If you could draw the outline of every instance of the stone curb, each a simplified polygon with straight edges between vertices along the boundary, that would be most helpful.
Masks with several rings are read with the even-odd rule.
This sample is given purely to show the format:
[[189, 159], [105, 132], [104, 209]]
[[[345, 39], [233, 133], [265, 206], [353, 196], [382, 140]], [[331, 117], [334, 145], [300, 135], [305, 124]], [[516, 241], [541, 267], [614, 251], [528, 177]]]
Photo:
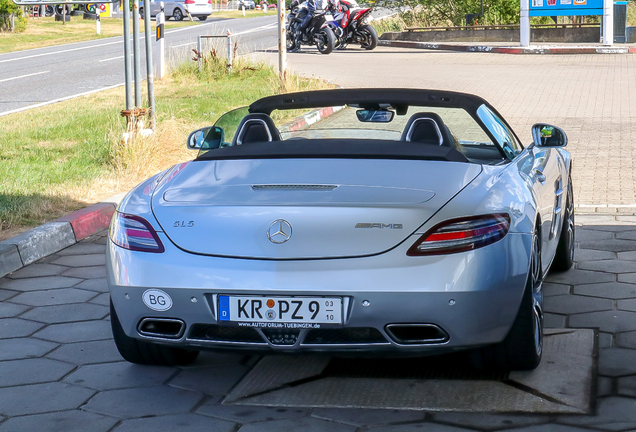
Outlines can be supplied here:
[[108, 227], [112, 216], [118, 203], [123, 198], [124, 194], [118, 194], [104, 201], [76, 211], [54, 221], [46, 223], [9, 239], [0, 242], [0, 278], [51, 254], [55, 253], [91, 235]]
[[445, 43], [445, 44], [425, 42], [402, 41], [388, 40], [380, 40], [378, 45], [385, 46], [403, 48], [411, 48], [435, 50], [445, 50], [467, 52], [477, 52], [509, 54], [636, 54], [636, 47], [602, 47], [582, 46], [574, 47], [552, 46], [510, 47], [498, 47], [482, 45], [462, 45]]

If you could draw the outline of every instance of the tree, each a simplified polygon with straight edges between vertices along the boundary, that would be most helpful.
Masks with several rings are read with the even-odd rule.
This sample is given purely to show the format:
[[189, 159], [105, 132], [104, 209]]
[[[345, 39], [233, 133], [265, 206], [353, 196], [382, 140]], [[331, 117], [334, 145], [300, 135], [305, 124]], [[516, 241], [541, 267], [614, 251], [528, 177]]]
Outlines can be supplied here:
[[[409, 13], [415, 16], [426, 26], [460, 26], [465, 25], [465, 14], [480, 13], [480, 0], [408, 0], [394, 1], [388, 0], [383, 2], [383, 6], [410, 11]], [[484, 0], [484, 17], [478, 18], [480, 24], [494, 25], [499, 24], [518, 24], [520, 20], [520, 0]]]
[[13, 3], [11, 0], [0, 0], [0, 29], [5, 28], [10, 28], [11, 24], [11, 15], [15, 16], [15, 31], [23, 31], [26, 27], [26, 20], [23, 16], [21, 8]]

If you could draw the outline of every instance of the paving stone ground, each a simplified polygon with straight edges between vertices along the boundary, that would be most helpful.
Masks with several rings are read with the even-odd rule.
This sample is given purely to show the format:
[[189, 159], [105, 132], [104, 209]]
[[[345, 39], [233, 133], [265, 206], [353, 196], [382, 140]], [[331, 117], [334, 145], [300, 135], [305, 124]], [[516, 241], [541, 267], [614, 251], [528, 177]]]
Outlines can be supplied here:
[[499, 415], [466, 413], [427, 413], [415, 411], [241, 407], [220, 405], [222, 398], [255, 363], [256, 358], [242, 355], [203, 353], [192, 366], [181, 368], [138, 366], [123, 361], [117, 352], [109, 330], [108, 295], [104, 272], [106, 231], [94, 236], [0, 279], [0, 432], [16, 431], [69, 432], [175, 431], [262, 432], [287, 430], [348, 432], [383, 431], [406, 432], [410, 431], [445, 432], [510, 430], [524, 432], [636, 431], [636, 216], [577, 215], [576, 267], [568, 272], [549, 274], [545, 286], [546, 324], [553, 327], [594, 328], [600, 330], [595, 414], [587, 416]]
[[[586, 211], [635, 213], [636, 204], [636, 123], [636, 55], [511, 55], [487, 53], [471, 53], [380, 47], [371, 52], [351, 46], [343, 51], [336, 50], [328, 56], [319, 54], [315, 48], [303, 48], [302, 52], [288, 55], [288, 65], [291, 70], [302, 75], [318, 77], [348, 88], [359, 87], [394, 87], [438, 89], [473, 93], [485, 98], [505, 117], [525, 145], [532, 141], [530, 130], [533, 123], [546, 122], [562, 127], [569, 136], [568, 149], [574, 157], [575, 204], [585, 206]], [[256, 59], [268, 61], [278, 68], [277, 53], [271, 51], [255, 54]]]

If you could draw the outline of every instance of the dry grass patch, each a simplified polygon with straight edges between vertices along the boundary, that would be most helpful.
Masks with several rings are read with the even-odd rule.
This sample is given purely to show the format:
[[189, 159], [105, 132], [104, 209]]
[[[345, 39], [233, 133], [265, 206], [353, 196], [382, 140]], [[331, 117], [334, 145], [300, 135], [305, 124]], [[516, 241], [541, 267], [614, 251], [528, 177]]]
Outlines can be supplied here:
[[[143, 180], [180, 162], [193, 159], [197, 154], [186, 148], [185, 141], [192, 130], [213, 124], [219, 116], [232, 109], [247, 105], [259, 98], [278, 93], [280, 89], [277, 73], [269, 66], [252, 64], [240, 59], [235, 62], [233, 75], [229, 76], [222, 66], [226, 63], [225, 59], [210, 54], [203, 71], [199, 72], [195, 63], [184, 64], [164, 80], [155, 82], [157, 109], [157, 129], [150, 137], [124, 140], [125, 122], [120, 114], [125, 99], [123, 87], [105, 91], [0, 118], [0, 240], [11, 237], [17, 232], [58, 218], [73, 211], [130, 189]], [[320, 81], [290, 76], [284, 92], [326, 88], [330, 86]]]

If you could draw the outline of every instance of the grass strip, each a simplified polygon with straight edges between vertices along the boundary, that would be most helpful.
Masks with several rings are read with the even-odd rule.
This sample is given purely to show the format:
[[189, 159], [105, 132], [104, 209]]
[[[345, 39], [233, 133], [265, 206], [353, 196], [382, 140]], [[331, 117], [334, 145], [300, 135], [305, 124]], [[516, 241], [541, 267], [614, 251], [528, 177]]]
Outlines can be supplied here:
[[[4, 53], [71, 43], [114, 37], [123, 35], [123, 24], [121, 18], [100, 18], [101, 35], [96, 35], [96, 20], [85, 20], [80, 16], [73, 16], [70, 21], [63, 24], [61, 21], [56, 22], [53, 17], [29, 18], [25, 32], [0, 32], [0, 53]], [[223, 19], [261, 17], [265, 15], [262, 11], [253, 10], [247, 11], [244, 17], [241, 11], [235, 10], [227, 11], [214, 11], [206, 23], [213, 19]], [[165, 29], [196, 25], [201, 22], [195, 18], [193, 22], [187, 18], [182, 21], [167, 20], [165, 24]], [[151, 26], [154, 35], [156, 24], [153, 19]], [[143, 23], [140, 29], [143, 33]], [[275, 11], [268, 14], [275, 15]]]
[[[233, 74], [229, 76], [226, 68], [227, 61], [213, 51], [204, 58], [204, 69], [200, 73], [195, 62], [181, 65], [163, 80], [155, 82], [157, 110], [157, 129], [149, 138], [126, 141], [122, 139], [126, 127], [124, 119], [119, 116], [125, 101], [124, 87], [97, 93], [36, 109], [0, 117], [0, 240], [8, 238], [22, 231], [54, 219], [120, 192], [126, 191], [144, 179], [179, 162], [191, 159], [197, 155], [186, 148], [185, 139], [191, 130], [212, 124], [224, 113], [232, 109], [249, 104], [257, 99], [280, 92], [277, 72], [269, 66], [262, 64], [252, 64], [240, 59], [234, 62]], [[324, 82], [291, 76], [284, 92], [326, 88]]]

